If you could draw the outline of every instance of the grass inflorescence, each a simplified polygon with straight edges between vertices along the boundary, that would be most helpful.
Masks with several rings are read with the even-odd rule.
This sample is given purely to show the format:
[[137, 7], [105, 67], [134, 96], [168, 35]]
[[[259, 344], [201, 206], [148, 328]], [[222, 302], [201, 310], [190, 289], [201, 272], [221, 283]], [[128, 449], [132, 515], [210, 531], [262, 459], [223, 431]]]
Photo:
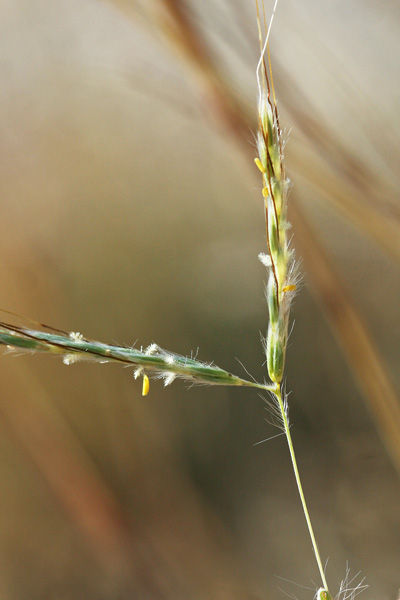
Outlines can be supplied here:
[[201, 362], [194, 357], [182, 356], [173, 352], [164, 350], [154, 343], [142, 349], [112, 345], [88, 339], [78, 332], [44, 331], [9, 324], [4, 322], [0, 322], [0, 344], [6, 346], [8, 350], [38, 351], [62, 356], [64, 364], [69, 365], [81, 360], [89, 360], [101, 362], [116, 362], [135, 367], [135, 377], [144, 376], [146, 384], [142, 388], [145, 396], [148, 391], [147, 384], [149, 374], [162, 379], [165, 385], [169, 385], [178, 377], [194, 383], [230, 386], [246, 386], [270, 390], [270, 386], [241, 378], [211, 363]]
[[290, 430], [287, 396], [284, 387], [284, 375], [289, 327], [290, 307], [298, 285], [298, 272], [294, 252], [290, 247], [289, 224], [287, 216], [287, 208], [290, 182], [286, 174], [284, 157], [285, 137], [280, 124], [269, 52], [269, 34], [273, 16], [265, 30], [264, 36], [257, 4], [259, 40], [261, 53], [257, 68], [258, 95], [257, 110], [258, 131], [256, 137], [258, 156], [254, 159], [262, 178], [262, 200], [265, 212], [267, 252], [258, 256], [268, 271], [268, 280], [266, 290], [269, 318], [267, 333], [263, 342], [270, 383], [260, 383], [241, 378], [213, 364], [199, 361], [196, 356], [184, 356], [163, 349], [154, 342], [145, 348], [126, 347], [108, 344], [90, 339], [77, 332], [67, 332], [42, 326], [24, 327], [0, 321], [0, 344], [14, 351], [38, 351], [62, 356], [64, 363], [69, 365], [81, 360], [91, 360], [101, 362], [114, 362], [134, 367], [134, 378], [142, 378], [142, 394], [148, 395], [151, 376], [163, 380], [165, 386], [170, 385], [177, 377], [193, 383], [241, 387], [245, 386], [268, 391], [274, 400], [273, 412], [286, 436], [296, 481], [323, 586], [316, 593], [317, 600], [332, 600], [329, 590], [303, 491]]
[[314, 552], [323, 585], [317, 592], [318, 600], [331, 600], [325, 575], [303, 490], [290, 430], [288, 401], [282, 383], [283, 379], [288, 336], [290, 305], [296, 291], [298, 276], [294, 253], [289, 247], [287, 212], [288, 191], [290, 183], [285, 173], [284, 152], [284, 141], [278, 113], [269, 48], [269, 34], [277, 2], [276, 0], [269, 25], [267, 28], [264, 14], [265, 37], [263, 41], [260, 15], [257, 2], [257, 8], [259, 39], [261, 53], [257, 68], [258, 96], [258, 127], [257, 142], [258, 156], [254, 160], [262, 175], [262, 193], [265, 211], [268, 254], [261, 254], [259, 258], [269, 271], [266, 293], [269, 313], [269, 320], [267, 336], [264, 343], [268, 373], [274, 385], [272, 395], [276, 402], [282, 428], [286, 436], [296, 481]]
[[[259, 126], [257, 138], [258, 157], [254, 160], [262, 174], [263, 185], [262, 192], [265, 210], [268, 254], [262, 254], [258, 257], [269, 270], [269, 276], [266, 293], [269, 312], [269, 324], [265, 346], [269, 378], [278, 385], [282, 382], [287, 344], [290, 304], [296, 289], [296, 270], [293, 250], [289, 249], [288, 237], [287, 204], [289, 182], [285, 174], [283, 150], [284, 144], [276, 103], [268, 45], [268, 39], [262, 44], [261, 29], [259, 25], [261, 54], [257, 70], [259, 92], [258, 103], [258, 120]], [[268, 68], [265, 59], [265, 51], [268, 55]]]

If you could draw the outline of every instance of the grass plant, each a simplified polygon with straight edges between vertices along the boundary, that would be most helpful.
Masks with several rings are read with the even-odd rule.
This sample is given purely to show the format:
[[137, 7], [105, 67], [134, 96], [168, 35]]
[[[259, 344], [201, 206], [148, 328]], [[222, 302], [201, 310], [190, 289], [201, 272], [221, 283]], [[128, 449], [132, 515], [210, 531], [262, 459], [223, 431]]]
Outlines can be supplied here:
[[[271, 408], [278, 424], [285, 433], [298, 489], [322, 583], [316, 594], [318, 600], [332, 600], [302, 487], [290, 429], [288, 398], [285, 389], [285, 362], [289, 332], [290, 307], [297, 289], [299, 276], [294, 253], [290, 246], [290, 225], [287, 218], [287, 205], [290, 183], [286, 175], [284, 156], [285, 141], [279, 118], [269, 51], [269, 35], [273, 15], [267, 27], [257, 8], [259, 37], [261, 53], [257, 69], [258, 91], [258, 126], [257, 141], [258, 157], [254, 160], [262, 176], [262, 200], [265, 210], [267, 251], [258, 257], [269, 273], [266, 290], [269, 318], [267, 333], [263, 342], [269, 381], [258, 382], [239, 377], [211, 363], [202, 362], [195, 356], [186, 357], [163, 349], [154, 343], [145, 348], [126, 347], [102, 343], [88, 338], [77, 332], [66, 332], [33, 322], [28, 326], [13, 325], [7, 322], [0, 322], [0, 343], [12, 351], [38, 351], [62, 356], [65, 364], [69, 365], [81, 360], [91, 360], [99, 362], [115, 362], [134, 367], [134, 378], [142, 378], [142, 395], [149, 394], [149, 377], [161, 379], [166, 387], [179, 377], [191, 383], [239, 387], [250, 387], [268, 392], [271, 398]], [[352, 597], [361, 590], [362, 586], [356, 586], [348, 597]], [[348, 575], [347, 581], [340, 593], [348, 593]], [[192, 60], [196, 62], [196, 55], [191, 54]], [[264, 36], [262, 32], [262, 21], [265, 27]]]
[[274, 11], [263, 40], [259, 9], [257, 4], [257, 17], [261, 56], [257, 67], [258, 95], [258, 130], [257, 139], [258, 157], [254, 160], [262, 175], [262, 192], [266, 221], [266, 234], [268, 253], [258, 256], [268, 271], [268, 281], [266, 291], [269, 315], [268, 332], [263, 342], [270, 383], [259, 383], [238, 377], [210, 363], [202, 363], [195, 357], [185, 357], [164, 350], [154, 343], [144, 349], [111, 345], [88, 339], [78, 332], [69, 333], [42, 325], [42, 329], [12, 325], [0, 321], [0, 342], [10, 350], [37, 351], [62, 355], [64, 363], [68, 365], [80, 360], [92, 360], [102, 362], [117, 362], [135, 367], [134, 376], [143, 378], [142, 394], [147, 395], [149, 391], [149, 375], [162, 379], [165, 385], [169, 385], [178, 377], [194, 383], [231, 386], [248, 386], [269, 392], [274, 404], [271, 408], [286, 436], [294, 472], [306, 520], [323, 585], [317, 593], [318, 600], [330, 600], [326, 579], [311, 522], [301, 482], [290, 431], [288, 403], [283, 381], [288, 336], [290, 305], [296, 290], [298, 276], [294, 253], [289, 247], [287, 212], [287, 202], [290, 183], [285, 174], [284, 153], [284, 141], [279, 121], [268, 43]]

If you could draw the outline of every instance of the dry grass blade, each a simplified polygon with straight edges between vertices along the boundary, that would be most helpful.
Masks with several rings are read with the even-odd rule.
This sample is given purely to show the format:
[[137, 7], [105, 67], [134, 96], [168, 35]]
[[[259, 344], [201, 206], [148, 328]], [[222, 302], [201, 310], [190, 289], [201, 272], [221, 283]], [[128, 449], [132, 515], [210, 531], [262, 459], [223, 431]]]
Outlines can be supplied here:
[[[133, 532], [118, 501], [102, 478], [98, 470], [54, 406], [47, 402], [45, 393], [33, 376], [29, 379], [25, 377], [18, 390], [13, 382], [14, 396], [12, 401], [3, 401], [0, 406], [0, 415], [2, 423], [17, 443], [19, 448], [25, 452], [41, 474], [57, 501], [69, 516], [77, 529], [98, 560], [104, 567], [127, 571], [133, 566], [128, 558], [129, 540]], [[3, 382], [5, 386], [8, 374], [13, 375], [10, 367], [3, 374]]]
[[[159, 30], [164, 38], [186, 67], [191, 77], [195, 79], [204, 101], [211, 110], [211, 115], [214, 119], [216, 125], [222, 125], [235, 133], [239, 138], [247, 139], [248, 133], [248, 126], [241, 116], [242, 112], [241, 108], [231, 94], [226, 93], [226, 86], [220, 75], [215, 69], [206, 45], [185, 13], [184, 4], [179, 0], [146, 0], [142, 7], [146, 15], [155, 26], [155, 31]], [[124, 0], [109, 0], [111, 4], [124, 12], [131, 18], [136, 18], [140, 15], [132, 9], [132, 5]]]
[[384, 250], [388, 255], [400, 263], [400, 234], [399, 227], [396, 221], [384, 216], [372, 204], [363, 203], [362, 193], [355, 190], [345, 181], [331, 170], [316, 154], [314, 149], [309, 151], [303, 147], [296, 155], [296, 167], [294, 171], [298, 180], [303, 182], [306, 187], [314, 191], [321, 199], [329, 202], [351, 222]]
[[296, 240], [300, 240], [300, 251], [307, 266], [307, 272], [313, 283], [312, 288], [330, 322], [334, 333], [339, 342], [371, 412], [378, 430], [395, 467], [400, 476], [400, 405], [383, 360], [375, 346], [362, 320], [344, 290], [343, 285], [326, 256], [315, 235], [299, 211], [295, 208], [291, 213], [291, 219], [297, 234]]
[[[285, 106], [289, 112], [291, 121], [296, 129], [302, 132], [302, 143], [306, 143], [315, 154], [309, 164], [315, 164], [317, 156], [323, 169], [331, 172], [330, 178], [335, 177], [345, 186], [341, 193], [340, 203], [353, 219], [355, 225], [364, 229], [385, 248], [387, 247], [379, 235], [374, 235], [374, 229], [367, 230], [365, 221], [361, 220], [358, 212], [354, 209], [354, 205], [358, 202], [358, 210], [367, 208], [382, 227], [391, 227], [398, 236], [399, 230], [400, 214], [397, 199], [397, 182], [394, 177], [388, 178], [386, 174], [382, 174], [378, 168], [371, 169], [340, 140], [333, 128], [326, 124], [323, 117], [318, 112], [317, 107], [312, 105], [290, 75], [279, 65], [279, 84], [285, 95]], [[388, 149], [385, 153], [384, 137], [382, 147], [378, 147], [377, 151], [384, 157], [385, 162], [389, 162]], [[296, 162], [302, 158], [303, 145], [296, 153]], [[304, 165], [300, 164], [299, 173], [303, 171]], [[375, 145], [379, 142], [374, 139], [370, 143]], [[308, 179], [314, 179], [314, 172]], [[324, 179], [325, 173], [320, 179]]]
[[[19, 386], [15, 385], [18, 378], [9, 365], [2, 375], [3, 386], [7, 386], [8, 375], [12, 381], [13, 399], [4, 399], [0, 404], [0, 426], [3, 434], [9, 435], [18, 449], [39, 474], [55, 501], [67, 518], [68, 526], [78, 533], [90, 555], [103, 571], [110, 573], [114, 581], [130, 585], [134, 581], [135, 591], [131, 597], [150, 597], [155, 600], [174, 597], [171, 591], [184, 586], [179, 570], [166, 559], [153, 536], [139, 519], [133, 524], [132, 514], [128, 512], [113, 489], [78, 438], [51, 401], [46, 396], [46, 391], [37, 380], [34, 374], [21, 380]], [[191, 527], [196, 531], [197, 553], [202, 557], [203, 547], [201, 523], [196, 522], [193, 499], [181, 479], [174, 479], [166, 484], [163, 491], [168, 497], [170, 486], [179, 489], [181, 496], [188, 505], [187, 509]], [[20, 368], [16, 366], [14, 370], [20, 373]], [[216, 584], [211, 580], [210, 589]]]

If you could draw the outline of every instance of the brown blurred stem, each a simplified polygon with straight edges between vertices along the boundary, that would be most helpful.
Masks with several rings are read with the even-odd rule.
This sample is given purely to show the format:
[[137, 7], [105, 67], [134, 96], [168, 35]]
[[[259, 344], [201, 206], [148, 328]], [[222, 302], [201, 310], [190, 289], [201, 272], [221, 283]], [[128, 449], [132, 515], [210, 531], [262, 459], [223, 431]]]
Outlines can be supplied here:
[[311, 289], [321, 304], [328, 318], [334, 333], [341, 346], [366, 401], [378, 430], [395, 467], [400, 475], [400, 405], [383, 360], [368, 332], [366, 327], [345, 291], [343, 285], [318, 241], [314, 233], [297, 207], [292, 204], [290, 217], [302, 257], [307, 267], [307, 272], [312, 284]]
[[[359, 228], [393, 258], [400, 262], [400, 234], [398, 210], [384, 200], [385, 181], [379, 180], [379, 194], [372, 184], [376, 179], [364, 167], [358, 157], [353, 156], [315, 115], [315, 106], [305, 110], [298, 107], [309, 105], [304, 95], [288, 74], [284, 72], [283, 76], [277, 78], [282, 89], [291, 89], [285, 96], [289, 111], [297, 126], [317, 153], [320, 164], [309, 179], [312, 184]], [[213, 124], [231, 132], [245, 151], [250, 152], [250, 146], [243, 147], [249, 136], [249, 124], [254, 120], [247, 116], [213, 62], [210, 52], [199, 31], [188, 17], [183, 0], [146, 0], [140, 4], [142, 11], [130, 0], [107, 0], [137, 22], [143, 14], [147, 15], [153, 30], [159, 32], [186, 68], [191, 78], [195, 80], [202, 102], [207, 108], [207, 115]], [[301, 163], [303, 156], [303, 151], [296, 152], [296, 162]], [[308, 161], [304, 172], [309, 173], [310, 165]], [[338, 177], [342, 185], [337, 187]], [[296, 97], [296, 104], [290, 101]]]
[[[187, 16], [183, 2], [179, 0], [146, 0], [141, 5], [143, 11], [155, 27], [155, 31], [161, 32], [163, 38], [174, 51], [185, 67], [190, 77], [194, 79], [200, 93], [202, 101], [207, 108], [209, 117], [213, 119], [214, 124], [228, 130], [239, 139], [248, 139], [249, 135], [248, 123], [243, 117], [243, 111], [239, 104], [228, 89], [220, 73], [216, 70], [206, 44]], [[130, 0], [109, 0], [110, 3], [117, 7], [135, 21], [140, 20], [140, 12], [134, 9]]]
[[[116, 581], [134, 583], [140, 591], [144, 590], [155, 600], [169, 597], [168, 588], [177, 586], [175, 574], [166, 568], [164, 559], [141, 525], [133, 523], [116, 495], [54, 404], [48, 400], [46, 393], [34, 375], [25, 366], [24, 377], [17, 386], [18, 377], [9, 365], [2, 375], [2, 386], [7, 389], [7, 377], [11, 374], [14, 393], [11, 399], [5, 394], [0, 403], [0, 426], [11, 438], [20, 452], [25, 455], [43, 479], [56, 502], [74, 525], [76, 531], [85, 542], [92, 555], [105, 571], [111, 573]], [[16, 364], [15, 371], [19, 373], [19, 368]]]

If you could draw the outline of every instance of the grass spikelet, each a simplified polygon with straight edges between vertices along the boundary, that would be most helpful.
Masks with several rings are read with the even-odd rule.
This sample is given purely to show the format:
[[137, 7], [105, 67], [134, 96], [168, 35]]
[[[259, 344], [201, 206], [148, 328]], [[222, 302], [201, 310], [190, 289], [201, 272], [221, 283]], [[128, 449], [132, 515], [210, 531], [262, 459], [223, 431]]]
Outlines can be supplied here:
[[116, 362], [135, 367], [134, 375], [135, 379], [143, 376], [143, 395], [147, 395], [149, 388], [149, 375], [163, 379], [165, 387], [169, 385], [178, 377], [195, 383], [215, 385], [256, 387], [260, 389], [269, 390], [269, 386], [240, 378], [211, 363], [205, 363], [193, 358], [166, 351], [153, 342], [145, 350], [128, 347], [111, 345], [85, 338], [81, 333], [67, 333], [60, 330], [52, 331], [45, 331], [12, 325], [0, 321], [0, 345], [6, 346], [8, 350], [37, 351], [59, 355], [63, 357], [64, 364], [70, 365], [82, 360], [90, 360], [100, 362]]
[[258, 93], [258, 126], [257, 141], [258, 157], [254, 160], [262, 175], [262, 193], [265, 210], [267, 243], [269, 252], [268, 259], [262, 254], [259, 259], [268, 267], [269, 275], [266, 293], [269, 312], [269, 323], [267, 335], [266, 352], [268, 373], [271, 380], [278, 385], [282, 382], [286, 353], [290, 305], [293, 295], [288, 293], [296, 290], [294, 254], [289, 248], [287, 233], [289, 226], [287, 220], [287, 203], [289, 183], [285, 173], [283, 149], [284, 145], [277, 108], [268, 43], [268, 39], [272, 18], [263, 42], [258, 11], [258, 25], [261, 54], [257, 69]]

